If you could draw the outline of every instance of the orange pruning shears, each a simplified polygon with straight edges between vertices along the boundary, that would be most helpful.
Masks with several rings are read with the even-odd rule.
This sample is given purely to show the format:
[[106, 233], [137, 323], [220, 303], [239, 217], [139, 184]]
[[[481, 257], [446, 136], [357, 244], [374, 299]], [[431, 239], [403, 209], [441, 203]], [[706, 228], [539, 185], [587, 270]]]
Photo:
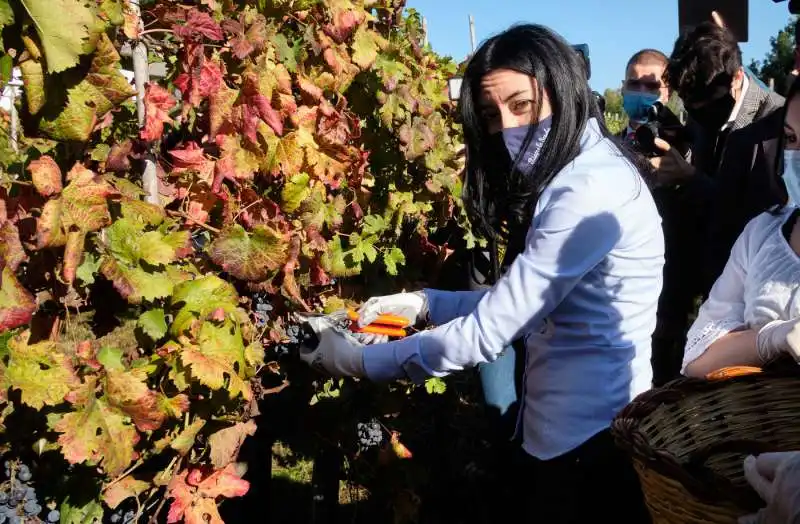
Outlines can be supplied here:
[[383, 335], [391, 337], [400, 338], [407, 336], [406, 329], [410, 324], [409, 320], [401, 316], [386, 314], [380, 315], [375, 321], [364, 327], [359, 327], [357, 322], [359, 317], [358, 313], [353, 310], [347, 310], [348, 317], [351, 322], [350, 326], [350, 330], [356, 333], [365, 333]]

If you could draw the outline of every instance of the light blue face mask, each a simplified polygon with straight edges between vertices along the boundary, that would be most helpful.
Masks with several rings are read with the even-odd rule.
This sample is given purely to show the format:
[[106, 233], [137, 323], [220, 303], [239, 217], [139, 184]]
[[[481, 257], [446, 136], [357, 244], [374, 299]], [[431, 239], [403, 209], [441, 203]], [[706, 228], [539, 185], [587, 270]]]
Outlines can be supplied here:
[[790, 203], [796, 206], [800, 206], [800, 150], [784, 150], [784, 162], [782, 178], [787, 191]]
[[623, 109], [631, 121], [637, 123], [645, 123], [647, 120], [647, 115], [648, 111], [652, 105], [659, 100], [659, 95], [653, 93], [634, 91], [623, 92]]
[[[504, 143], [512, 162], [516, 160], [518, 156], [522, 155], [517, 165], [517, 169], [523, 173], [527, 174], [533, 169], [542, 147], [552, 126], [552, 117], [548, 117], [535, 124], [526, 125], [518, 127], [503, 129], [502, 134]], [[525, 139], [531, 127], [535, 128], [533, 136], [527, 148], [523, 152], [522, 150]]]

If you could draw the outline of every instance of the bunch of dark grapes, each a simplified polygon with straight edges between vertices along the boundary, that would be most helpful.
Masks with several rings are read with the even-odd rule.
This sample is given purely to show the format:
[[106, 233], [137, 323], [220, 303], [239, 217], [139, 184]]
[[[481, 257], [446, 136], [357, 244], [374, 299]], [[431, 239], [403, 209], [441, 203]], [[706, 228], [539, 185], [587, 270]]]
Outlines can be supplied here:
[[273, 306], [269, 299], [268, 294], [260, 292], [254, 294], [252, 297], [252, 301], [254, 308], [253, 313], [256, 326], [260, 328], [267, 324], [268, 314], [273, 310]]
[[374, 419], [367, 422], [361, 422], [357, 423], [357, 433], [359, 446], [362, 451], [365, 450], [382, 445], [384, 441], [384, 435], [380, 423]]
[[113, 524], [128, 524], [133, 523], [137, 512], [129, 509], [123, 512], [123, 509], [117, 509], [110, 517], [110, 522]]
[[[33, 482], [33, 476], [29, 467], [25, 464], [16, 464], [6, 460], [5, 465], [5, 475], [8, 480], [0, 486], [0, 524], [21, 524], [34, 519], [38, 522], [38, 518], [43, 511], [43, 507], [40, 503]], [[47, 512], [44, 518], [46, 523], [57, 523], [60, 519], [59, 511], [54, 509]]]

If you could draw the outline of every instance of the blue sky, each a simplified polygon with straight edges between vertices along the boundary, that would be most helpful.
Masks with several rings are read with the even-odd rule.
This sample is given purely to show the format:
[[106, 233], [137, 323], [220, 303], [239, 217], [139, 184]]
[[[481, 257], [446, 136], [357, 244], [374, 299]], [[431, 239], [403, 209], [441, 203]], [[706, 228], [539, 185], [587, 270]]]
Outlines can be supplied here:
[[[632, 54], [643, 48], [653, 47], [670, 54], [678, 31], [678, 0], [416, 0], [409, 0], [407, 5], [418, 10], [426, 18], [430, 43], [438, 53], [451, 56], [459, 61], [466, 57], [470, 50], [468, 15], [474, 15], [477, 43], [513, 24], [521, 22], [534, 22], [548, 26], [561, 34], [572, 43], [589, 43], [592, 66], [591, 86], [598, 91], [619, 86], [624, 74], [624, 65]], [[789, 19], [787, 2], [775, 3], [771, 0], [749, 0], [749, 42], [741, 44], [746, 65], [752, 59], [762, 59], [769, 50], [769, 39], [785, 26]]]

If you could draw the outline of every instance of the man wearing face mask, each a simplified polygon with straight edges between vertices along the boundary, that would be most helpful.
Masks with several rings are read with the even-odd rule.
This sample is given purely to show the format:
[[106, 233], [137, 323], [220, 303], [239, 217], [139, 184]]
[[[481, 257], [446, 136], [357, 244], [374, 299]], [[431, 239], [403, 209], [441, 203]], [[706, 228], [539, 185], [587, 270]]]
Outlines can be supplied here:
[[[657, 326], [652, 339], [653, 384], [658, 387], [679, 376], [689, 319], [685, 312], [691, 309], [692, 299], [691, 286], [685, 286], [686, 276], [692, 272], [699, 239], [692, 232], [697, 213], [691, 188], [676, 186], [657, 186], [653, 188], [653, 196], [661, 216], [665, 240], [664, 284], [659, 301]], [[656, 102], [667, 103], [671, 92], [662, 79], [670, 59], [665, 54], [653, 49], [644, 49], [633, 55], [626, 66], [626, 75], [622, 85], [623, 107], [629, 119], [628, 127], [621, 137], [636, 149], [635, 131], [648, 120], [648, 111]]]
[[[662, 141], [655, 142], [665, 153], [651, 160], [658, 186], [679, 187], [688, 202], [681, 207], [686, 213], [678, 219], [682, 224], [676, 234], [681, 236], [678, 254], [674, 243], [668, 248], [668, 258], [687, 261], [674, 271], [678, 278], [673, 285], [666, 284], [671, 268], [665, 268], [665, 289], [676, 296], [669, 309], [671, 331], [685, 331], [697, 298], [706, 295], [724, 267], [734, 242], [748, 221], [764, 211], [772, 202], [772, 194], [768, 187], [769, 173], [774, 170], [777, 148], [767, 146], [780, 128], [780, 114], [783, 98], [773, 92], [764, 90], [754, 78], [750, 78], [742, 66], [741, 51], [735, 38], [728, 30], [712, 21], [700, 25], [677, 40], [664, 76], [670, 88], [680, 96], [689, 116], [687, 127], [692, 141], [690, 154], [685, 157]], [[665, 217], [665, 228], [671, 221]]]

